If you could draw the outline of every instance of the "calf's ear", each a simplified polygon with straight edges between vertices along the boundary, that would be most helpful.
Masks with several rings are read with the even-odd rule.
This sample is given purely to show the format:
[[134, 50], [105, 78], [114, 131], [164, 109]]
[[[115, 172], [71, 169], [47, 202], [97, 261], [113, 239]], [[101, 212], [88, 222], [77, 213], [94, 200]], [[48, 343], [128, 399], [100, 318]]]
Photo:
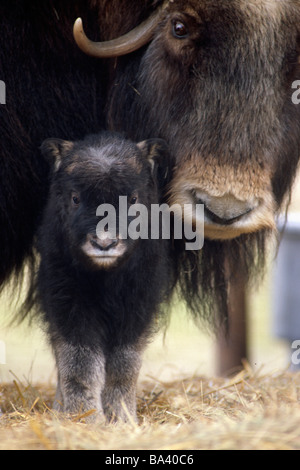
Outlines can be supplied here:
[[63, 159], [65, 155], [69, 153], [74, 147], [74, 142], [68, 141], [56, 138], [49, 138], [44, 140], [40, 148], [43, 155], [50, 164], [51, 166], [55, 165], [53, 166], [56, 172], [60, 166]]
[[166, 141], [162, 139], [156, 138], [146, 140], [142, 141], [137, 144], [138, 147], [141, 151], [144, 157], [150, 164], [153, 177], [166, 180], [168, 176], [170, 167], [170, 161], [168, 145]]

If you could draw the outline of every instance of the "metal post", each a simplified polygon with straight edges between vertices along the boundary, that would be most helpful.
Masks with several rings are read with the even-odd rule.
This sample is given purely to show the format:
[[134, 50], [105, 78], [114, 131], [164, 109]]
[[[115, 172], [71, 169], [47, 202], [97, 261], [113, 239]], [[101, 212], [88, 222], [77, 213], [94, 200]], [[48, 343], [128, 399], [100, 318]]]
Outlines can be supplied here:
[[229, 328], [227, 336], [222, 331], [217, 339], [216, 355], [217, 367], [217, 374], [222, 376], [236, 373], [243, 368], [243, 360], [247, 359], [248, 355], [247, 334], [247, 313], [246, 290], [246, 283], [243, 275], [242, 275], [237, 268], [236, 275], [230, 282], [229, 294]]

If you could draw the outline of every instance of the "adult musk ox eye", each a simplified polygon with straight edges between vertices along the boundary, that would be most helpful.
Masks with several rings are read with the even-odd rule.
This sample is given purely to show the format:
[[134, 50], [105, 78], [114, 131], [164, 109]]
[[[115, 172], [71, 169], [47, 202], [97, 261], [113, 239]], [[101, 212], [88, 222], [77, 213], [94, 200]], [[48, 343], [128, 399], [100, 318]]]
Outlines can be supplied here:
[[174, 20], [173, 23], [173, 29], [172, 27], [173, 36], [180, 39], [184, 38], [188, 36], [188, 30], [184, 23], [178, 20]]
[[73, 192], [72, 195], [72, 205], [74, 206], [78, 206], [80, 203], [80, 198], [78, 193]]

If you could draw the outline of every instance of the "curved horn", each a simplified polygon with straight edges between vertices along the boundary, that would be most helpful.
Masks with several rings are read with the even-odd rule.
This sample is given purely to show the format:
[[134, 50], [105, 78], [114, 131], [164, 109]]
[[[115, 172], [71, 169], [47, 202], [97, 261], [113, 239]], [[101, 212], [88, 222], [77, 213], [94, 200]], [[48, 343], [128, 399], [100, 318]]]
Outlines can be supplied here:
[[74, 24], [73, 31], [74, 39], [81, 50], [87, 54], [95, 57], [104, 58], [109, 58], [116, 57], [130, 53], [138, 49], [149, 42], [152, 38], [155, 29], [159, 21], [162, 12], [170, 1], [165, 1], [162, 6], [152, 13], [148, 19], [143, 22], [138, 26], [126, 34], [118, 38], [103, 42], [94, 42], [88, 39], [84, 32], [81, 18], [77, 19]]

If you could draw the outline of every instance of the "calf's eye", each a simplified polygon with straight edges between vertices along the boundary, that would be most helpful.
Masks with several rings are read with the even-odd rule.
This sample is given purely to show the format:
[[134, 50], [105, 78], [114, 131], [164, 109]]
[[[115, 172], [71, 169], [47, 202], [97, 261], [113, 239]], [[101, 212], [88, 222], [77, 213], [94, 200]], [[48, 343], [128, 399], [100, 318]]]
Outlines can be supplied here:
[[187, 37], [188, 33], [188, 30], [184, 23], [178, 20], [174, 20], [173, 25], [172, 31], [175, 38], [177, 38], [181, 39]]
[[72, 202], [73, 206], [78, 206], [80, 203], [80, 197], [78, 193], [73, 192], [72, 195]]
[[134, 196], [132, 197], [131, 197], [129, 202], [130, 202], [131, 205], [136, 203], [137, 202], [137, 198], [138, 197]]

